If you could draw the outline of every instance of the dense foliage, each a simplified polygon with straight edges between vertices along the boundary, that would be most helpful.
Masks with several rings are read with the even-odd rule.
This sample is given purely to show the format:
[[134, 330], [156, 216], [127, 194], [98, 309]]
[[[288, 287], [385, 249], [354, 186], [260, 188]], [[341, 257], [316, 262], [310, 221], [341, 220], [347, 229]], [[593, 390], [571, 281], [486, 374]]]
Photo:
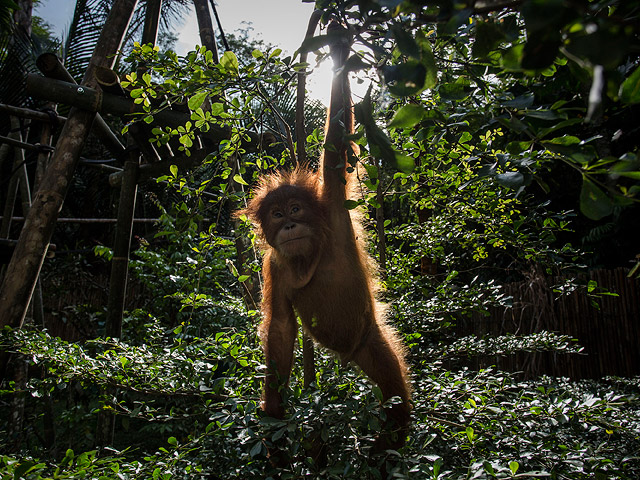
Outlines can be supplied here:
[[[640, 467], [640, 385], [637, 378], [566, 379], [466, 367], [468, 356], [553, 351], [557, 355], [577, 354], [581, 347], [563, 332], [538, 331], [494, 337], [454, 336], [457, 321], [513, 304], [503, 287], [507, 283], [547, 275], [565, 278], [549, 295], [580, 294], [596, 298], [599, 286], [576, 279], [575, 273], [594, 266], [629, 266], [637, 253], [637, 199], [640, 177], [635, 122], [640, 95], [638, 6], [624, 1], [526, 0], [492, 6], [463, 1], [316, 1], [318, 8], [350, 25], [356, 43], [348, 68], [373, 86], [355, 108], [359, 125], [354, 141], [361, 147], [358, 194], [345, 207], [361, 210], [371, 233], [371, 248], [382, 262], [383, 297], [391, 304], [390, 319], [406, 338], [415, 392], [414, 421], [406, 447], [371, 459], [368, 451], [381, 424], [380, 393], [365, 377], [323, 351], [316, 360], [316, 380], [308, 389], [302, 386], [302, 362], [297, 361], [287, 399], [289, 416], [281, 421], [263, 416], [258, 407], [263, 358], [254, 328], [259, 319], [255, 295], [259, 260], [241, 239], [252, 236], [246, 224], [230, 215], [244, 201], [257, 174], [291, 164], [296, 147], [317, 156], [323, 145], [317, 115], [309, 115], [307, 146], [293, 145], [290, 103], [297, 72], [309, 67], [275, 49], [223, 53], [219, 61], [202, 46], [184, 57], [138, 44], [126, 61], [149, 69], [147, 74], [130, 73], [124, 82], [141, 111], [134, 119], [152, 125], [156, 145], [171, 144], [188, 154], [198, 148], [198, 137], [216, 128], [230, 128], [229, 139], [213, 146], [201, 167], [186, 171], [175, 166], [158, 180], [166, 192], [152, 200], [161, 214], [154, 233], [139, 240], [129, 268], [134, 282], [142, 288], [139, 301], [125, 317], [122, 339], [105, 338], [102, 307], [76, 306], [75, 317], [93, 326], [99, 335], [79, 342], [60, 339], [38, 326], [2, 333], [0, 345], [14, 352], [15, 381], [1, 385], [0, 476], [4, 478], [240, 479], [289, 478], [381, 478], [382, 471], [397, 478], [635, 478]], [[177, 128], [155, 125], [154, 114], [177, 103], [188, 106], [192, 121]], [[96, 445], [96, 420], [106, 413], [116, 416], [116, 435], [110, 447]], [[250, 150], [251, 133], [273, 132], [274, 144]], [[275, 468], [268, 459], [268, 448], [275, 446], [287, 452], [286, 464]], [[332, 39], [322, 34], [304, 42], [302, 49], [318, 51]], [[98, 246], [91, 264], [110, 261], [110, 249]], [[46, 268], [60, 272], [64, 267], [51, 262]], [[319, 449], [328, 462], [313, 461]], [[11, 412], [22, 412], [19, 427]]]

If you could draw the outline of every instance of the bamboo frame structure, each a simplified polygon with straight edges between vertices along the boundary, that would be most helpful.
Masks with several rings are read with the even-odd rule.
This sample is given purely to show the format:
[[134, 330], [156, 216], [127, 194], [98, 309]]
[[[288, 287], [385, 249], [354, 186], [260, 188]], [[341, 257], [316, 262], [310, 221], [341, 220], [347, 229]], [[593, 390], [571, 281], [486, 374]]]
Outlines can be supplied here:
[[[85, 142], [95, 117], [95, 112], [73, 107], [62, 131], [52, 160], [43, 177], [41, 185], [33, 200], [33, 207], [29, 210], [13, 255], [8, 265], [0, 290], [0, 327], [8, 326], [21, 329], [57, 219]], [[100, 66], [111, 68], [138, 0], [116, 0], [108, 16], [93, 53], [82, 83], [91, 88], [96, 86], [94, 75], [95, 69]], [[0, 378], [4, 378], [8, 356], [5, 351], [0, 356]]]

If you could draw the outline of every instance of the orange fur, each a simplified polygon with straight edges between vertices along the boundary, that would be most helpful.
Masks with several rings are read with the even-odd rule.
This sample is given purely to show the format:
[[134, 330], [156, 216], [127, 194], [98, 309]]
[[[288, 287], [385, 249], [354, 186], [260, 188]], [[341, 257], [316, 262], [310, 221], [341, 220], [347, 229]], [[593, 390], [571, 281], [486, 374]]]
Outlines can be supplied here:
[[347, 73], [343, 68], [349, 49], [349, 44], [337, 43], [332, 46], [332, 52], [338, 71], [333, 81], [331, 102], [328, 114], [325, 150], [317, 173], [305, 168], [263, 176], [245, 212], [252, 220], [263, 243], [264, 252], [263, 269], [264, 283], [262, 308], [263, 320], [259, 328], [267, 365], [262, 407], [268, 415], [283, 417], [284, 411], [280, 390], [287, 381], [291, 370], [297, 330], [296, 314], [300, 317], [304, 328], [317, 342], [334, 351], [345, 361], [354, 361], [381, 389], [385, 400], [397, 395], [403, 401], [388, 410], [391, 422], [404, 429], [409, 421], [411, 392], [405, 358], [405, 349], [398, 334], [385, 320], [385, 306], [376, 299], [377, 289], [374, 263], [367, 253], [360, 220], [343, 206], [353, 174], [347, 173], [350, 150], [356, 151], [355, 147], [346, 137], [354, 132], [354, 120]]

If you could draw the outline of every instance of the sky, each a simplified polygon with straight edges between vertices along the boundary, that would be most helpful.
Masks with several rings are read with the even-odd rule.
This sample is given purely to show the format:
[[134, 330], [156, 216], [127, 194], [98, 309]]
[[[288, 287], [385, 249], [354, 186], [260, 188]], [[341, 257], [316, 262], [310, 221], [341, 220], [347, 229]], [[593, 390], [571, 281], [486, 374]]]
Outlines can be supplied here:
[[[293, 54], [301, 44], [315, 3], [304, 3], [300, 0], [216, 0], [218, 14], [224, 30], [228, 33], [245, 28], [250, 25], [253, 29], [252, 36], [282, 49], [286, 54]], [[35, 10], [35, 14], [41, 17], [52, 26], [55, 34], [63, 36], [72, 20], [76, 0], [42, 0]], [[310, 97], [319, 99], [327, 105], [330, 91], [331, 67], [330, 61], [326, 61], [308, 77], [307, 83]], [[200, 43], [195, 14], [185, 15], [183, 25], [174, 27], [179, 38], [176, 48], [177, 54], [184, 54]], [[310, 64], [314, 65], [313, 55], [309, 55]]]

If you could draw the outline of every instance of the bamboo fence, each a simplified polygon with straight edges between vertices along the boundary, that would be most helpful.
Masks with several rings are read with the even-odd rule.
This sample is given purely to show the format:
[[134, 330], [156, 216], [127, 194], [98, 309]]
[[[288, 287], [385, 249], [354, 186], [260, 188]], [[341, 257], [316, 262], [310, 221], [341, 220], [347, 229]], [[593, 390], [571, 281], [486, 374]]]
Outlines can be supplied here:
[[509, 371], [522, 372], [526, 378], [543, 374], [568, 377], [575, 379], [598, 378], [609, 375], [632, 376], [640, 374], [640, 281], [627, 276], [629, 270], [622, 268], [611, 270], [594, 270], [581, 280], [596, 280], [599, 291], [609, 291], [618, 295], [590, 296], [582, 289], [560, 296], [552, 291], [552, 286], [564, 284], [564, 279], [539, 276], [526, 281], [505, 285], [505, 293], [513, 297], [513, 308], [491, 308], [489, 317], [477, 314], [458, 322], [457, 336], [475, 335], [479, 337], [513, 334], [518, 335], [549, 331], [575, 338], [584, 349], [581, 354], [571, 354], [552, 352], [519, 353], [505, 356], [482, 356], [471, 359], [471, 368], [482, 368], [492, 364]]

